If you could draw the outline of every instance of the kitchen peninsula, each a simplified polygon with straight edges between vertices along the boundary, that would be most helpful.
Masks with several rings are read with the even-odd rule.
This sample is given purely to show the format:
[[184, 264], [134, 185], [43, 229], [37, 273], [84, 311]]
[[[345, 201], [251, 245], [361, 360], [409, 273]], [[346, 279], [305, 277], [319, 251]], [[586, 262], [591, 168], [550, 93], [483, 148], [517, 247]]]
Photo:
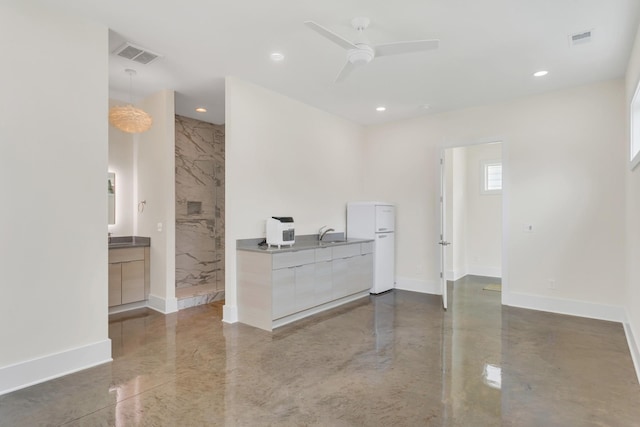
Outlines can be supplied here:
[[318, 235], [296, 236], [296, 242], [293, 246], [274, 247], [258, 246], [263, 239], [245, 239], [237, 241], [237, 272], [239, 321], [246, 324], [270, 331], [277, 327], [328, 309], [368, 296], [373, 282], [373, 240], [334, 238], [319, 242]]

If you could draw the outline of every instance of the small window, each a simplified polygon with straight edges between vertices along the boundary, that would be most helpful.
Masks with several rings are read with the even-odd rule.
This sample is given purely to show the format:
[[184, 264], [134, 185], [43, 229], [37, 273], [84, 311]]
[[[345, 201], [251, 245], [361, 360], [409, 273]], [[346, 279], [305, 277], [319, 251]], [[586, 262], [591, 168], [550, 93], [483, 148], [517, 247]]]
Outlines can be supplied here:
[[489, 161], [483, 162], [482, 171], [483, 175], [481, 192], [484, 194], [497, 194], [501, 192], [502, 188], [502, 163], [499, 161]]

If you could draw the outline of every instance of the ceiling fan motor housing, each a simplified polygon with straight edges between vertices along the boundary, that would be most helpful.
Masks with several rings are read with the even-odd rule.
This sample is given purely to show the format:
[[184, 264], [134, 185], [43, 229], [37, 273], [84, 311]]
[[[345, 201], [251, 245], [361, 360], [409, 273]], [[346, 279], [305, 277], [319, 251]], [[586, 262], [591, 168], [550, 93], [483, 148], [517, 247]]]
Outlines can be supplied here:
[[369, 46], [365, 44], [357, 44], [358, 48], [348, 50], [347, 55], [349, 62], [355, 65], [359, 65], [368, 63], [374, 58], [375, 54], [374, 50]]

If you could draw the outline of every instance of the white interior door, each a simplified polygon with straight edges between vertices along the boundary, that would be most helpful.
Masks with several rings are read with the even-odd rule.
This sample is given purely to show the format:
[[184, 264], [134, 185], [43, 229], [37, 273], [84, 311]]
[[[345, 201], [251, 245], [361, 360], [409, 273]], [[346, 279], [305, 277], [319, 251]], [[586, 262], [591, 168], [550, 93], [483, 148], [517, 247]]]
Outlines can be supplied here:
[[446, 238], [446, 181], [445, 158], [445, 151], [444, 148], [441, 152], [440, 161], [440, 239], [438, 243], [440, 246], [440, 281], [443, 309], [447, 310], [447, 302], [448, 298], [447, 293], [446, 266], [446, 247], [450, 244]]

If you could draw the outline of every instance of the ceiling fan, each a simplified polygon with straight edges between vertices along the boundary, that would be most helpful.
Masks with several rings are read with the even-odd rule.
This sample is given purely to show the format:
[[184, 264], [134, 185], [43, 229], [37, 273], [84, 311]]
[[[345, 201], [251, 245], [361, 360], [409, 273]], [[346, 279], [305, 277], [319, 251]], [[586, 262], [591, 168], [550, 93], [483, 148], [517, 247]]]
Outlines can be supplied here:
[[351, 22], [353, 28], [357, 31], [357, 35], [354, 41], [350, 41], [322, 26], [312, 21], [305, 21], [304, 24], [324, 37], [344, 48], [347, 49], [347, 61], [345, 65], [337, 76], [334, 82], [339, 82], [345, 79], [355, 67], [367, 64], [376, 57], [388, 56], [423, 51], [434, 50], [438, 48], [439, 40], [435, 39], [431, 40], [417, 40], [389, 43], [372, 46], [365, 37], [364, 30], [370, 25], [370, 20], [365, 17], [356, 17]]

